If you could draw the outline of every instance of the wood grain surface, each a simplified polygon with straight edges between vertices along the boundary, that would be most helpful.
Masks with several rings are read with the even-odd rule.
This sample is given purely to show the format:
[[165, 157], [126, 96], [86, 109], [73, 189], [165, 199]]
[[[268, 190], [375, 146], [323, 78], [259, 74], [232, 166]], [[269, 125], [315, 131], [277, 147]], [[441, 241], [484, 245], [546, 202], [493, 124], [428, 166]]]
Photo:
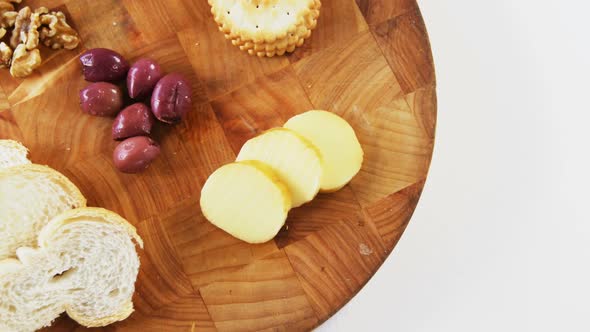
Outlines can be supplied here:
[[[32, 161], [59, 169], [81, 188], [91, 206], [101, 206], [118, 212], [136, 226], [145, 243], [134, 302], [136, 310], [128, 320], [106, 327], [104, 331], [296, 331], [312, 329], [335, 313], [370, 279], [395, 246], [412, 215], [424, 185], [433, 150], [436, 118], [435, 74], [426, 28], [415, 0], [324, 0], [317, 28], [303, 46], [287, 57], [261, 58], [246, 55], [226, 41], [213, 20], [206, 0], [157, 1], [153, 0], [23, 0], [31, 6], [45, 5], [63, 10], [82, 37], [82, 45], [74, 51], [43, 52], [44, 62], [40, 69], [28, 79], [13, 79], [6, 70], [0, 70], [0, 138], [18, 139], [31, 149]], [[274, 241], [258, 245], [245, 244], [215, 227], [202, 217], [198, 202], [200, 191], [208, 175], [221, 165], [233, 161], [243, 142], [265, 130], [283, 124], [289, 117], [311, 109], [327, 109], [347, 119], [356, 130], [366, 155], [362, 170], [348, 186], [334, 194], [320, 194], [313, 202], [291, 212], [285, 227]], [[111, 156], [116, 143], [109, 138], [112, 119], [87, 116], [79, 110], [78, 91], [85, 86], [77, 56], [94, 46], [115, 49], [131, 61], [145, 56], [155, 58], [167, 72], [177, 71], [187, 76], [194, 86], [193, 111], [177, 126], [159, 125], [152, 136], [162, 145], [162, 154], [145, 173], [134, 175], [119, 174], [113, 167]], [[63, 316], [45, 331], [77, 331], [85, 329]]]

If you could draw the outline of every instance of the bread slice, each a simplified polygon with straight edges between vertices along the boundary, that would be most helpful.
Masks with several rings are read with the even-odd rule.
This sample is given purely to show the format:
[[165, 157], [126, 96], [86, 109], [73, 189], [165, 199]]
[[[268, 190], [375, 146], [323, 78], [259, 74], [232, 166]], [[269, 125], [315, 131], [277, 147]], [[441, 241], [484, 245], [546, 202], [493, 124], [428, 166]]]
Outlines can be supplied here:
[[33, 164], [0, 169], [0, 260], [15, 256], [16, 249], [23, 246], [35, 246], [39, 232], [53, 217], [67, 210], [86, 206], [86, 200], [77, 187], [63, 175], [49, 167]]
[[132, 297], [139, 268], [139, 259], [135, 249], [134, 240], [141, 248], [143, 244], [134, 227], [121, 217], [113, 212], [99, 208], [82, 208], [67, 211], [52, 219], [41, 231], [38, 237], [38, 248], [23, 247], [17, 250], [17, 259], [10, 258], [0, 262], [0, 331], [33, 331], [47, 326], [64, 311], [77, 322], [88, 327], [104, 326], [127, 318], [133, 311]]
[[16, 141], [12, 140], [0, 140], [0, 169], [3, 169], [15, 166], [29, 164], [32, 162], [27, 158], [28, 151], [27, 148], [20, 143]]

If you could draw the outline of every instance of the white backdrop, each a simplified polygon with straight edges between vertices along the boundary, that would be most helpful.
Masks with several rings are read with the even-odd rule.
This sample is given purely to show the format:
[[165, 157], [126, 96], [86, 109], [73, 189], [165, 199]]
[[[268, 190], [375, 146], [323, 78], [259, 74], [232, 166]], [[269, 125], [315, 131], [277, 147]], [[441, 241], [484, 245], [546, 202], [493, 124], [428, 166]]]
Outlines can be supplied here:
[[590, 196], [587, 189], [590, 185], [590, 104], [590, 2], [582, 0], [551, 1], [547, 0], [421, 0], [420, 4], [431, 39], [437, 73], [439, 109], [436, 147], [428, 182], [414, 217], [394, 252], [366, 287], [334, 317], [317, 331], [367, 331], [369, 326], [379, 326], [381, 331], [494, 331], [590, 331]]

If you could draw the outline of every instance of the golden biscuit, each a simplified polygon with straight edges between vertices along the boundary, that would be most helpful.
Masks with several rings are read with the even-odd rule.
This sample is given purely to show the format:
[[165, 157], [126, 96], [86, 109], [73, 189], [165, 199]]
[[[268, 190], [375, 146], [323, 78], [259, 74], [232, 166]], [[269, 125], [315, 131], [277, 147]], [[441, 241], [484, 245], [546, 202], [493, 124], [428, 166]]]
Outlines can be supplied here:
[[292, 52], [297, 47], [302, 45], [305, 40], [311, 35], [311, 31], [317, 26], [317, 20], [319, 16], [321, 5], [320, 0], [209, 0], [211, 10], [221, 32], [236, 46], [252, 55], [265, 56], [271, 57], [275, 55], [282, 55], [286, 52]]

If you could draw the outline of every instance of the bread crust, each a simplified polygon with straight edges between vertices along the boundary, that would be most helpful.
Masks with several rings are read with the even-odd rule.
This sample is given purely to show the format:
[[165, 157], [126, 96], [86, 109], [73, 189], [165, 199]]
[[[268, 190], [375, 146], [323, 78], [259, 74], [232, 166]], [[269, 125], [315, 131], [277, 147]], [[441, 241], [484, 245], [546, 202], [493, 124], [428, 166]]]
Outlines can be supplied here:
[[0, 178], [8, 177], [25, 173], [38, 173], [46, 175], [64, 188], [67, 193], [71, 195], [77, 203], [75, 207], [85, 207], [87, 202], [86, 199], [76, 185], [71, 182], [68, 178], [59, 172], [48, 166], [36, 164], [27, 164], [26, 165], [22, 165], [4, 169], [0, 169]]
[[119, 321], [125, 320], [127, 318], [132, 314], [134, 310], [132, 301], [131, 300], [122, 307], [120, 312], [115, 315], [110, 316], [97, 319], [91, 319], [84, 316], [80, 314], [72, 307], [66, 306], [65, 310], [69, 317], [76, 321], [78, 323], [86, 327], [92, 328], [93, 327], [103, 327]]
[[138, 244], [143, 249], [143, 242], [137, 232], [136, 228], [121, 216], [114, 212], [103, 208], [93, 207], [84, 207], [66, 211], [55, 217], [40, 231], [38, 243], [39, 247], [46, 247], [51, 245], [49, 241], [54, 234], [62, 227], [70, 223], [74, 223], [78, 221], [82, 218], [85, 218], [84, 221], [89, 221], [88, 218], [92, 221], [122, 226], [126, 231]]

